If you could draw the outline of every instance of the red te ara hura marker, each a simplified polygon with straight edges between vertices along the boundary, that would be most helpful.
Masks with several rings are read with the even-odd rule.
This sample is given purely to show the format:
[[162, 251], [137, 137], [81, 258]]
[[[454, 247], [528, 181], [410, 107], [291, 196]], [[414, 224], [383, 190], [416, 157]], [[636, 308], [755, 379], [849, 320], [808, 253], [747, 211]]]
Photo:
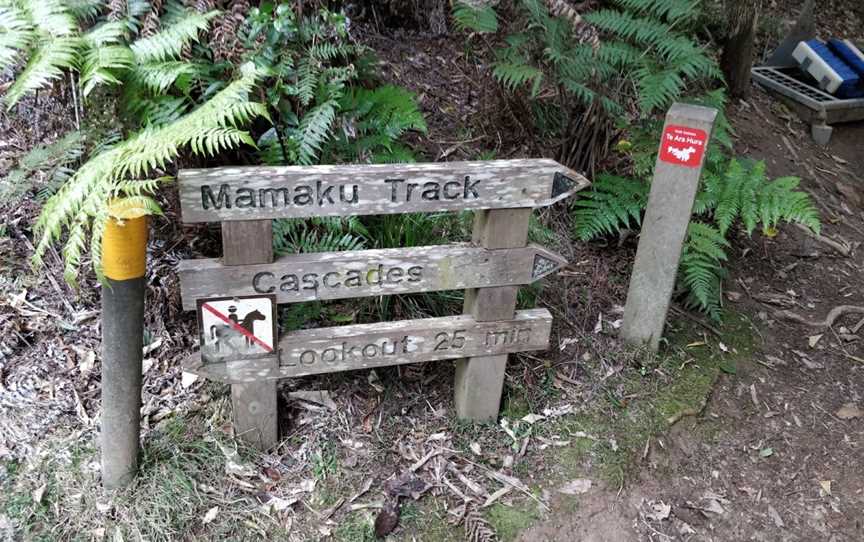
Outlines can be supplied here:
[[207, 310], [230, 326], [244, 335], [250, 340], [258, 344], [268, 352], [272, 352], [273, 348], [264, 342], [253, 334], [237, 323], [231, 320], [226, 316], [205, 302], [202, 306], [202, 308]]
[[700, 129], [677, 125], [668, 125], [664, 131], [661, 139], [660, 150], [660, 161], [687, 167], [699, 167], [705, 152], [707, 141], [707, 133]]

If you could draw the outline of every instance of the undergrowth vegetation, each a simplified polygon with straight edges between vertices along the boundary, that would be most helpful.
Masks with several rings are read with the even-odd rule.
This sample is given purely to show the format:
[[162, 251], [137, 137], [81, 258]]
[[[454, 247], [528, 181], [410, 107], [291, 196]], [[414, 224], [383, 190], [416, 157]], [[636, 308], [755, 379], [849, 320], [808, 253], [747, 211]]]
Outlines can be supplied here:
[[[739, 224], [749, 236], [759, 226], [765, 235], [774, 235], [780, 222], [801, 223], [817, 233], [820, 226], [818, 214], [807, 193], [797, 190], [798, 178], [766, 179], [765, 164], [739, 159], [733, 154], [722, 89], [709, 91], [722, 77], [714, 59], [699, 41], [700, 4], [684, 0], [614, 0], [611, 7], [580, 14], [567, 3], [557, 0], [522, 0], [516, 3], [516, 13], [522, 18], [509, 26], [504, 47], [498, 48], [492, 75], [518, 100], [526, 100], [536, 132], [546, 142], [558, 146], [557, 159], [574, 168], [595, 173], [591, 188], [581, 193], [572, 206], [573, 236], [583, 241], [614, 235], [639, 225], [647, 203], [662, 123], [656, 114], [675, 101], [687, 101], [716, 108], [720, 113], [709, 150], [680, 266], [679, 281], [688, 306], [700, 309], [716, 320], [721, 317], [721, 296], [730, 232]], [[477, 33], [496, 31], [498, 16], [493, 6], [475, 7], [459, 2], [452, 13], [459, 26]], [[624, 156], [628, 167], [596, 172], [594, 166], [616, 152]]]
[[[100, 274], [102, 229], [111, 199], [126, 197], [146, 213], [161, 213], [155, 194], [181, 163], [261, 163], [271, 165], [414, 162], [414, 150], [404, 142], [407, 132], [426, 133], [427, 127], [414, 95], [401, 87], [378, 83], [374, 54], [354, 38], [351, 20], [339, 9], [301, 9], [289, 2], [266, 2], [254, 8], [247, 0], [199, 1], [0, 0], [0, 68], [19, 68], [2, 101], [11, 111], [28, 94], [71, 81], [76, 112], [82, 111], [82, 128], [52, 144], [32, 150], [0, 187], [11, 198], [33, 190], [44, 206], [37, 222], [34, 263], [40, 264], [48, 246], [62, 241], [66, 280], [73, 284], [87, 260]], [[492, 75], [530, 117], [523, 120], [539, 148], [554, 148], [557, 160], [592, 175], [594, 183], [572, 206], [574, 236], [583, 241], [614, 234], [638, 225], [646, 204], [661, 124], [656, 115], [676, 100], [694, 100], [723, 110], [723, 95], [716, 88], [721, 75], [702, 35], [702, 7], [686, 0], [616, 0], [583, 13], [562, 0], [520, 0], [500, 5], [454, 2], [451, 21], [470, 41], [483, 34], [493, 52]], [[793, 178], [767, 180], [764, 165], [735, 158], [722, 114], [710, 149], [682, 261], [681, 284], [688, 303], [718, 318], [730, 236], [737, 228], [772, 235], [781, 222], [796, 222], [818, 231], [818, 214]], [[412, 245], [464, 239], [467, 228], [462, 217], [443, 214], [422, 218], [410, 216], [275, 221], [274, 249], [279, 254]], [[107, 131], [96, 114], [83, 115], [86, 109], [107, 111], [119, 122]], [[617, 151], [626, 165], [598, 170]]]

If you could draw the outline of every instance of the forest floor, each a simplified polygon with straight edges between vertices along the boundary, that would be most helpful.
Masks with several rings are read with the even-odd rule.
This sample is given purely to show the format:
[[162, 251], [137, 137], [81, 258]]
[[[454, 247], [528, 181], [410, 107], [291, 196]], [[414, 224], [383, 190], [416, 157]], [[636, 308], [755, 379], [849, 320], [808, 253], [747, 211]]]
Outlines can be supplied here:
[[[417, 495], [403, 498], [400, 521], [391, 540], [455, 540], [488, 522], [503, 540], [537, 541], [726, 540], [864, 540], [864, 327], [861, 315], [845, 314], [826, 327], [789, 320], [790, 311], [816, 323], [840, 305], [864, 305], [861, 283], [864, 264], [864, 123], [838, 126], [827, 149], [813, 144], [808, 127], [759, 89], [750, 100], [729, 106], [737, 154], [766, 161], [770, 177], [797, 175], [821, 208], [825, 242], [789, 226], [773, 237], [740, 235], [735, 239], [725, 295], [726, 319], [721, 326], [675, 307], [668, 326], [668, 342], [658, 356], [626, 350], [616, 337], [637, 239], [587, 244], [570, 242], [563, 208], [544, 211], [545, 221], [558, 227], [556, 247], [572, 264], [545, 284], [535, 300], [556, 316], [550, 352], [511, 358], [500, 423], [468, 426], [452, 415], [452, 365], [432, 363], [417, 370], [391, 368], [296, 379], [280, 383], [282, 443], [266, 455], [241, 447], [233, 435], [227, 387], [184, 376], [178, 364], [195, 346], [195, 315], [181, 312], [175, 269], [178, 259], [219, 255], [219, 239], [213, 227], [180, 227], [172, 187], [164, 195], [168, 215], [155, 221], [150, 250], [141, 473], [130, 489], [110, 496], [99, 489], [98, 434], [100, 367], [98, 285], [88, 277], [75, 292], [63, 283], [61, 265], [52, 257], [38, 274], [29, 270], [35, 202], [0, 209], [0, 540], [200, 540], [204, 539], [369, 540], [388, 485], [398, 475]], [[413, 143], [427, 161], [542, 155], [489, 77], [488, 66], [459, 39], [398, 32], [368, 38], [382, 59], [383, 77], [417, 92], [431, 130]], [[62, 99], [42, 98], [0, 118], [0, 172], [36, 142], [54, 138], [72, 122]]]

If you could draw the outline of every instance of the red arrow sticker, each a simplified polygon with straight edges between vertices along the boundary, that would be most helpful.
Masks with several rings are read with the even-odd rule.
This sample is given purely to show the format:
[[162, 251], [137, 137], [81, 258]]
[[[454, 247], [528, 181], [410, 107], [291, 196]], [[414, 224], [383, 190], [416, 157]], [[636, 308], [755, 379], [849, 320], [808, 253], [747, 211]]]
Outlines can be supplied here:
[[699, 167], [703, 158], [707, 141], [707, 135], [705, 131], [698, 129], [675, 125], [669, 125], [665, 129], [661, 139], [660, 154], [660, 161], [687, 167]]

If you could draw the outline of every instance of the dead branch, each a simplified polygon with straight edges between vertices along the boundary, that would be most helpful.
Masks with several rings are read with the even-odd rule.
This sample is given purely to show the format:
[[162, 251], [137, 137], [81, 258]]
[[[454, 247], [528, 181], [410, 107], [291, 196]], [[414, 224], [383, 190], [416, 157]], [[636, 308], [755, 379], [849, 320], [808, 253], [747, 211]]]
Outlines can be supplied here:
[[813, 232], [805, 226], [796, 223], [796, 227], [807, 234], [815, 240], [827, 245], [846, 257], [850, 256], [852, 252], [852, 248], [849, 246], [829, 238]]
[[864, 314], [864, 307], [860, 306], [842, 305], [831, 309], [825, 319], [821, 321], [814, 321], [788, 310], [781, 310], [774, 313], [776, 318], [788, 320], [803, 324], [807, 326], [819, 328], [830, 328], [839, 317], [845, 314]]

